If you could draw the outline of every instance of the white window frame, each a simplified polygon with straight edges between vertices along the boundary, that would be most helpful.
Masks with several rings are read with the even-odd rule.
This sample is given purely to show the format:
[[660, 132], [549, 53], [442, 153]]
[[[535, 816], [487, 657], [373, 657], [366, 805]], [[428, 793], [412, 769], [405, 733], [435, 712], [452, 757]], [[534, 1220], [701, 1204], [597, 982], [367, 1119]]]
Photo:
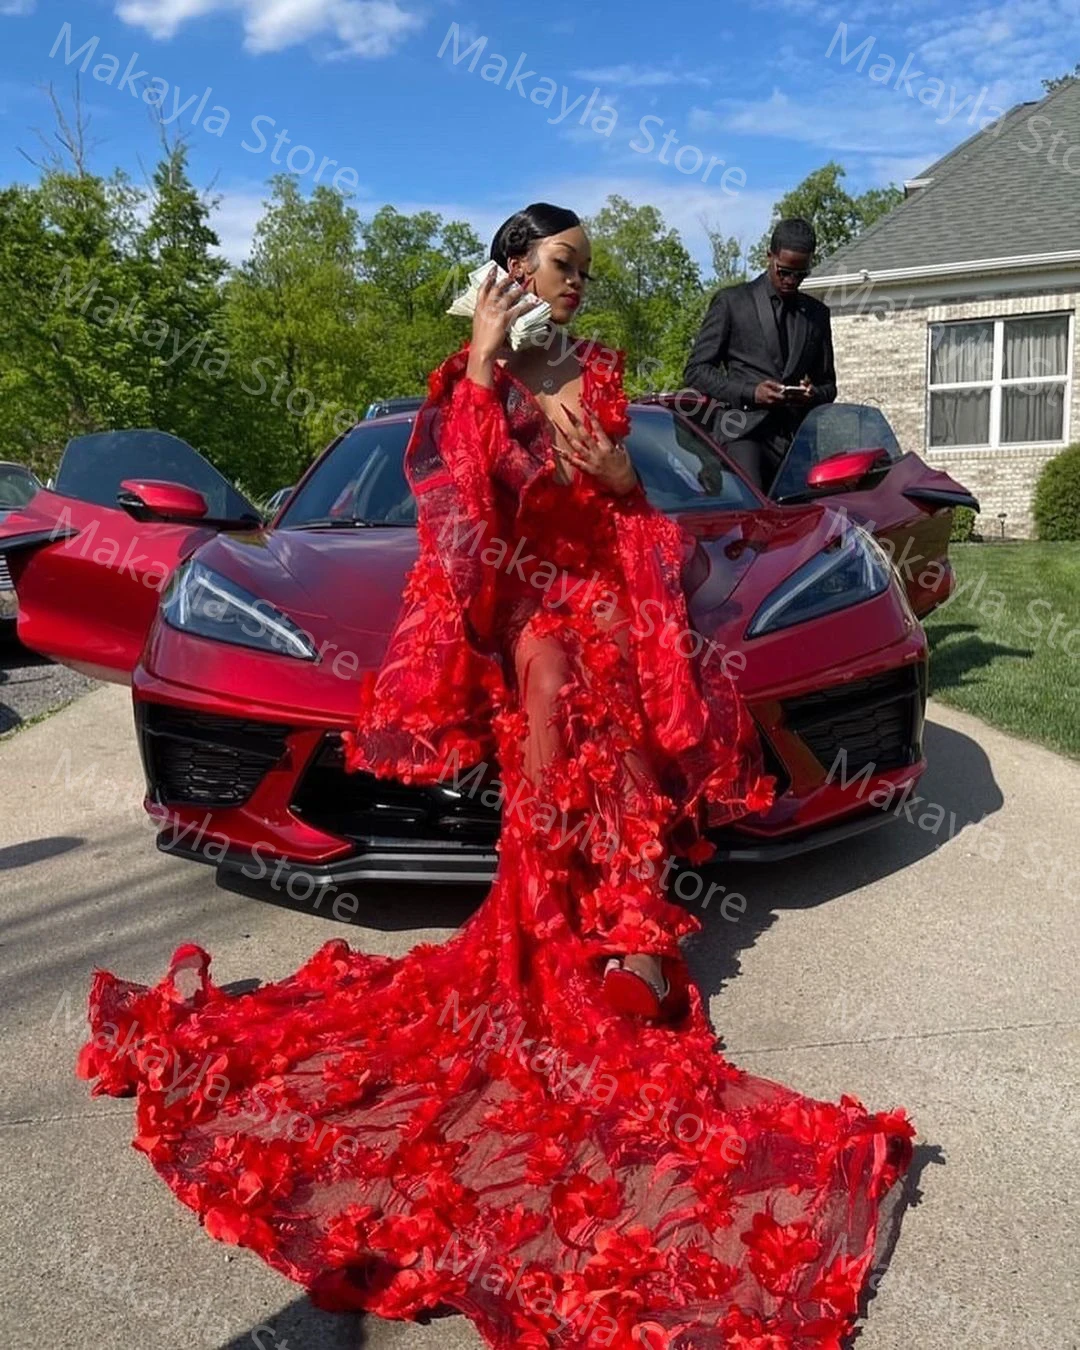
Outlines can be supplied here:
[[[980, 317], [930, 322], [927, 327], [925, 438], [927, 451], [937, 452], [1065, 446], [1070, 445], [1070, 418], [1074, 361], [1075, 311], [1050, 310], [994, 318]], [[1064, 375], [1037, 376], [1003, 379], [1004, 327], [1008, 323], [1042, 318], [1066, 318], [1068, 322], [1067, 339], [1067, 365]], [[1037, 442], [1001, 442], [1002, 389], [1018, 386], [1029, 386], [1037, 383], [1064, 384], [1062, 438], [1057, 440]], [[975, 324], [993, 324], [992, 378], [988, 380], [932, 384], [933, 329]], [[968, 445], [932, 445], [932, 394], [968, 389], [988, 389], [990, 393], [989, 438], [987, 442]]]

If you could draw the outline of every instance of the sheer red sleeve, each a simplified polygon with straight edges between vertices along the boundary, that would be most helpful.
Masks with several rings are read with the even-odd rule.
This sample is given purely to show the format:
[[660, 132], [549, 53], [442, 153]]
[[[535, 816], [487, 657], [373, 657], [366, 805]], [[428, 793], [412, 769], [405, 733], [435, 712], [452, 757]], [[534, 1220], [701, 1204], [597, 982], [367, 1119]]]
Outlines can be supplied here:
[[[701, 584], [708, 561], [693, 535], [650, 503], [640, 482], [628, 494], [608, 498], [614, 521], [615, 545], [627, 594], [633, 597], [632, 641], [635, 645], [642, 700], [660, 746], [678, 761], [686, 782], [684, 813], [692, 816], [705, 801], [713, 825], [771, 804], [774, 782], [763, 774], [759, 736], [732, 679], [709, 656], [710, 649], [690, 623], [686, 590]], [[628, 399], [623, 387], [624, 354], [594, 347], [585, 357], [586, 396], [608, 435], [619, 440], [629, 434]]]
[[417, 501], [419, 555], [407, 579], [402, 610], [378, 672], [370, 672], [363, 683], [357, 728], [344, 736], [347, 767], [407, 781], [433, 782], [494, 755], [490, 717], [505, 692], [494, 624], [496, 571], [482, 559], [486, 546], [503, 532], [492, 479], [492, 468], [507, 451], [509, 436], [504, 410], [495, 392], [478, 386], [464, 375], [466, 353], [460, 351], [431, 375], [428, 401], [420, 411], [405, 457], [406, 474]]

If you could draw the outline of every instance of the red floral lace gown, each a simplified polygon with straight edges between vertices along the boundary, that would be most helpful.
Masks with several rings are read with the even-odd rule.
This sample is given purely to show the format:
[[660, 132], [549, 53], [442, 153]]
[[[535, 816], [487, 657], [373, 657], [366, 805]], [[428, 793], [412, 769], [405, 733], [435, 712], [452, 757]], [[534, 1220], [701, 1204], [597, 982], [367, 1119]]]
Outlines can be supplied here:
[[[436, 1308], [461, 1310], [496, 1347], [837, 1347], [850, 1326], [873, 1251], [880, 1200], [908, 1162], [912, 1130], [901, 1113], [870, 1115], [854, 1098], [824, 1104], [738, 1070], [721, 1056], [696, 989], [681, 1020], [659, 1026], [608, 1011], [599, 986], [606, 955], [632, 951], [674, 956], [699, 921], [664, 897], [664, 861], [671, 847], [703, 853], [699, 829], [768, 804], [752, 726], [727, 678], [679, 654], [672, 638], [688, 629], [684, 587], [695, 566], [694, 542], [636, 491], [617, 499], [580, 474], [569, 487], [556, 482], [549, 427], [530, 392], [501, 370], [493, 392], [468, 381], [461, 351], [435, 373], [406, 458], [419, 512], [420, 555], [408, 582], [402, 615], [346, 748], [350, 767], [496, 795], [504, 810], [498, 875], [484, 904], [445, 946], [420, 945], [402, 959], [369, 956], [333, 939], [286, 981], [234, 997], [213, 986], [200, 948], [181, 947], [164, 982], [150, 991], [99, 971], [89, 1000], [93, 1033], [78, 1066], [99, 1092], [137, 1094], [137, 1147], [215, 1238], [249, 1247], [327, 1307], [411, 1319]], [[618, 357], [596, 346], [583, 355], [583, 401], [614, 437], [627, 431]]]

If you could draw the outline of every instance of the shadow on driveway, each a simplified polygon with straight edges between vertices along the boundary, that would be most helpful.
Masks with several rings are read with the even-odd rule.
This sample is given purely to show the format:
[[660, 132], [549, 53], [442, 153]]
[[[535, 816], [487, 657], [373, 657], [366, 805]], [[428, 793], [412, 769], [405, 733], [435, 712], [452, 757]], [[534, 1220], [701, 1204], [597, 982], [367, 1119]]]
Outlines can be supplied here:
[[56, 710], [96, 686], [97, 682], [27, 649], [9, 634], [0, 635], [0, 736], [13, 731], [36, 718]]
[[748, 899], [745, 912], [727, 921], [720, 912], [723, 896], [718, 891], [715, 907], [701, 915], [705, 928], [692, 943], [687, 955], [697, 983], [706, 997], [714, 995], [740, 973], [740, 952], [752, 947], [783, 910], [812, 908], [906, 869], [1001, 808], [1004, 801], [985, 752], [969, 736], [930, 721], [925, 728], [925, 747], [929, 768], [907, 804], [916, 823], [934, 804], [942, 808], [943, 818], [938, 829], [922, 828], [898, 811], [899, 799], [893, 804], [892, 819], [873, 831], [803, 856], [771, 864], [725, 864], [700, 869], [707, 882], [720, 881], [728, 893], [739, 892]]
[[86, 844], [86, 839], [78, 836], [56, 836], [28, 841], [23, 843], [0, 848], [0, 871], [10, 870], [26, 866], [60, 856]]
[[[358, 1350], [369, 1343], [363, 1314], [331, 1314], [314, 1307], [306, 1297], [301, 1297], [268, 1319], [220, 1346], [218, 1350], [303, 1350]], [[858, 1315], [860, 1321], [866, 1318], [879, 1289], [887, 1283], [887, 1274], [907, 1210], [917, 1206], [923, 1198], [919, 1183], [927, 1166], [944, 1164], [945, 1158], [939, 1146], [923, 1144], [915, 1147], [911, 1164], [902, 1181], [883, 1204], [874, 1257], [860, 1301]], [[855, 1350], [861, 1329], [856, 1327], [843, 1343], [845, 1350]], [[434, 1312], [418, 1321], [436, 1321], [442, 1314]], [[460, 1317], [456, 1310], [447, 1310], [447, 1316]]]
[[219, 1350], [359, 1350], [370, 1341], [364, 1330], [364, 1315], [332, 1314], [316, 1309], [305, 1297], [301, 1297], [264, 1321], [219, 1347]]
[[[793, 859], [772, 863], [707, 865], [699, 869], [705, 883], [699, 895], [714, 881], [747, 897], [747, 910], [733, 922], [720, 917], [721, 892], [712, 913], [701, 914], [706, 930], [693, 942], [689, 960], [704, 995], [716, 994], [741, 969], [738, 955], [771, 926], [778, 910], [811, 908], [900, 871], [1000, 809], [1004, 801], [984, 752], [971, 737], [930, 721], [925, 728], [925, 747], [929, 768], [908, 804], [915, 821], [934, 804], [942, 809], [939, 829], [919, 828], [893, 806], [894, 818], [869, 833]], [[332, 923], [354, 924], [387, 932], [458, 926], [479, 906], [488, 891], [486, 886], [367, 883], [356, 888], [362, 907], [353, 919], [336, 919], [332, 912], [334, 892], [328, 889], [318, 909]], [[222, 889], [302, 914], [313, 914], [313, 901], [293, 899], [283, 888], [245, 879], [239, 872], [229, 876]]]

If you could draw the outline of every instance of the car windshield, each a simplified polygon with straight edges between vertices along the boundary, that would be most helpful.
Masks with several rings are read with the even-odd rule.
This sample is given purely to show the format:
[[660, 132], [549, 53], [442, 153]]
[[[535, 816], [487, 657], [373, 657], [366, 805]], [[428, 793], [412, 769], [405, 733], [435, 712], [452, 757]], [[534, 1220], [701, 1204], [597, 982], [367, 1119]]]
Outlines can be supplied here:
[[[394, 422], [374, 421], [357, 425], [332, 447], [289, 501], [278, 528], [325, 527], [356, 521], [374, 525], [415, 525], [416, 505], [405, 479], [403, 460], [413, 421]], [[752, 509], [759, 504], [754, 494], [694, 428], [663, 407], [634, 409], [628, 447], [651, 503], [666, 512], [695, 509], [731, 510]]]
[[9, 509], [23, 506], [30, 502], [42, 486], [30, 471], [19, 465], [0, 464], [0, 509]]
[[133, 430], [96, 433], [72, 439], [65, 449], [55, 483], [56, 493], [99, 505], [116, 507], [121, 483], [126, 479], [152, 479], [185, 485], [199, 491], [207, 501], [209, 519], [238, 523], [261, 518], [257, 510], [206, 460], [185, 442], [174, 436], [155, 430]]
[[878, 408], [867, 405], [835, 403], [820, 406], [810, 411], [802, 423], [791, 444], [769, 494], [776, 500], [806, 494], [809, 471], [824, 460], [843, 452], [865, 449], [885, 449], [891, 463], [901, 458], [902, 452], [888, 420]]
[[396, 413], [417, 412], [425, 400], [420, 396], [404, 396], [372, 403], [365, 412], [365, 419], [373, 419], [392, 415]]

